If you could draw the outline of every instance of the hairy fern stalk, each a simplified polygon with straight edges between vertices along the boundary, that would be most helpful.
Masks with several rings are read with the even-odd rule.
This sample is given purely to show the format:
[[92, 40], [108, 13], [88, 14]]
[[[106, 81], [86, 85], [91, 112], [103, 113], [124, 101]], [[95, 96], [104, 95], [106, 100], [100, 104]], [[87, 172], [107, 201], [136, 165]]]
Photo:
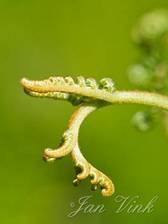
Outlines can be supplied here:
[[103, 196], [111, 196], [114, 192], [114, 186], [112, 182], [108, 177], [98, 170], [87, 161], [81, 152], [78, 142], [79, 129], [84, 119], [92, 112], [96, 110], [101, 107], [113, 104], [130, 104], [128, 103], [135, 104], [133, 103], [141, 104], [158, 107], [162, 109], [168, 110], [168, 96], [150, 92], [134, 91], [122, 91], [116, 90], [113, 80], [109, 78], [103, 78], [97, 83], [95, 79], [91, 78], [85, 78], [81, 76], [73, 78], [71, 76], [65, 77], [60, 76], [56, 76], [40, 81], [31, 81], [27, 79], [23, 78], [21, 82], [25, 92], [29, 95], [36, 97], [44, 97], [62, 100], [66, 100], [73, 104], [74, 106], [78, 105], [78, 107], [71, 117], [68, 124], [67, 128], [62, 137], [61, 146], [56, 149], [51, 149], [49, 148], [45, 149], [43, 157], [47, 161], [52, 161], [70, 154], [73, 161], [75, 165], [76, 171], [76, 179], [72, 182], [76, 185], [78, 185], [82, 179], [83, 180], [90, 176], [91, 180], [92, 188], [95, 191], [99, 185], [101, 187], [101, 191]]

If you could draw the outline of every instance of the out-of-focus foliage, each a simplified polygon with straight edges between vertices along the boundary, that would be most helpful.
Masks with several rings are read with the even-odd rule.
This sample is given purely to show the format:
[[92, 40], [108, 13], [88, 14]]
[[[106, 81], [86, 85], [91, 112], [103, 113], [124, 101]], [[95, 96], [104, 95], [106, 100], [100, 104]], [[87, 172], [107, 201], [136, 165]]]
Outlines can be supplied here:
[[[137, 86], [146, 90], [150, 91], [154, 91], [162, 93], [168, 94], [168, 62], [167, 58], [168, 52], [168, 10], [164, 9], [160, 10], [156, 10], [145, 14], [138, 22], [133, 30], [132, 34], [134, 42], [138, 48], [140, 53], [140, 58], [138, 59], [138, 63], [134, 64], [129, 67], [128, 72], [129, 80]], [[153, 123], [154, 118], [153, 109], [149, 109], [148, 111], [141, 112], [137, 112], [134, 116], [132, 120], [135, 127], [141, 131], [145, 131], [149, 130]], [[168, 114], [159, 111], [163, 121], [167, 120], [164, 118]], [[164, 122], [163, 122], [166, 127], [168, 122]]]
[[168, 38], [168, 10], [164, 9], [162, 10], [156, 10], [145, 14], [140, 20], [133, 31], [133, 39], [135, 43], [141, 45], [148, 46], [151, 48], [155, 47], [154, 46], [158, 47], [158, 45], [163, 45], [164, 48], [166, 44], [167, 46]]

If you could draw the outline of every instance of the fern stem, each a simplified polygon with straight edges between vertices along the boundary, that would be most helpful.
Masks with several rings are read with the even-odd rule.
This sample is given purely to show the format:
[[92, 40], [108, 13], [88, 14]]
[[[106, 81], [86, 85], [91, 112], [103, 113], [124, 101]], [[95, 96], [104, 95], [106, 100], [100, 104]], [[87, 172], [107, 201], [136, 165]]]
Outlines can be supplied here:
[[151, 106], [155, 106], [160, 108], [168, 110], [168, 96], [152, 92], [134, 91], [128, 91], [116, 90], [112, 92], [113, 93], [98, 88], [96, 89], [89, 88], [85, 87], [81, 87], [78, 85], [71, 85], [58, 83], [55, 85], [45, 80], [43, 81], [31, 81], [24, 78], [25, 79], [22, 79], [21, 83], [25, 90], [30, 94], [31, 92], [36, 93], [40, 95], [44, 95], [47, 93], [54, 93], [59, 92], [71, 94], [75, 94], [80, 96], [84, 96], [90, 98], [98, 100], [102, 100], [113, 104], [142, 104]]

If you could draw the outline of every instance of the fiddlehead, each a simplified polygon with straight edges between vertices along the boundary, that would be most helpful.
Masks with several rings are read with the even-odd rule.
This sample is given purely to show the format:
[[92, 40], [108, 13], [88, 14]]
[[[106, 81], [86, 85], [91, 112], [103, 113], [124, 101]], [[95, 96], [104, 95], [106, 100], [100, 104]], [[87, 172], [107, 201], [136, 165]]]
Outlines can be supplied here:
[[[105, 88], [102, 88], [102, 84], [98, 85], [98, 88], [93, 89], [89, 86], [82, 87], [77, 83], [71, 85], [68, 83], [57, 81], [57, 78], [60, 80], [60, 77], [54, 77], [54, 82], [50, 80], [51, 78], [40, 81], [31, 81], [24, 78], [20, 81], [26, 93], [32, 96], [41, 97], [49, 97], [55, 99], [59, 96], [58, 100], [59, 99], [67, 100], [73, 104], [75, 101], [75, 105], [80, 104], [83, 102], [87, 102], [104, 101], [107, 103], [118, 104], [142, 104], [146, 105], [153, 106], [163, 109], [168, 109], [168, 96], [150, 92], [140, 91], [123, 91], [115, 90], [114, 83], [107, 78], [106, 77], [107, 82], [103, 83], [105, 86]], [[111, 81], [112, 83], [112, 87], [108, 88], [107, 87]], [[57, 94], [62, 93], [64, 94]], [[52, 79], [53, 81], [53, 76]]]
[[96, 190], [99, 185], [101, 187], [101, 191], [103, 196], [111, 196], [114, 192], [114, 186], [111, 180], [104, 174], [100, 171], [98, 170], [94, 167], [85, 159], [80, 150], [78, 145], [77, 143], [71, 154], [72, 158], [73, 162], [74, 160], [76, 171], [77, 169], [77, 175], [74, 181], [72, 182], [76, 185], [77, 185], [81, 182], [80, 181], [85, 179], [88, 177], [92, 178], [91, 179], [90, 181], [92, 185], [91, 189], [94, 190]]
[[97, 106], [95, 105], [91, 106], [83, 105], [84, 106], [80, 106], [72, 115], [69, 121], [68, 126], [68, 127], [64, 133], [63, 136], [61, 143], [61, 146], [57, 149], [54, 150], [50, 149], [45, 149], [44, 154], [43, 156], [45, 160], [49, 161], [53, 161], [54, 160], [65, 156], [72, 152], [78, 141], [78, 139], [79, 129], [84, 119], [93, 111], [97, 109]]
[[69, 122], [68, 128], [66, 131], [63, 136], [64, 141], [62, 146], [59, 148], [55, 150], [47, 149], [44, 151], [44, 158], [48, 161], [52, 161], [58, 158], [60, 158], [70, 154], [75, 165], [75, 169], [78, 171], [77, 174], [76, 179], [72, 182], [76, 185], [78, 185], [80, 181], [85, 179], [88, 177], [92, 178], [91, 179], [92, 189], [96, 189], [99, 184], [102, 190], [102, 195], [105, 196], [110, 196], [114, 191], [114, 186], [111, 180], [105, 175], [94, 167], [85, 159], [80, 150], [78, 140], [78, 135], [80, 126], [82, 122], [89, 114], [97, 109], [101, 106], [105, 106], [105, 103], [97, 103], [89, 105], [90, 104], [84, 104], [79, 107], [72, 115]]
[[45, 97], [49, 98], [67, 100], [73, 104], [74, 105], [78, 105], [82, 103], [83, 102], [89, 102], [94, 100], [95, 99], [99, 98], [100, 97], [95, 94], [97, 91], [99, 95], [107, 94], [107, 95], [112, 93], [115, 89], [113, 80], [109, 78], [103, 78], [98, 84], [95, 79], [91, 78], [84, 78], [83, 76], [79, 76], [75, 78], [73, 78], [69, 76], [65, 77], [55, 76], [56, 77], [51, 77], [48, 79], [40, 81], [31, 81], [24, 78], [23, 78], [21, 82], [23, 86], [26, 93], [32, 96], [38, 97]]
[[136, 103], [154, 106], [164, 109], [168, 109], [168, 97], [159, 94], [147, 92], [131, 91], [121, 91], [115, 90], [114, 83], [111, 79], [107, 78], [103, 79], [98, 83], [92, 78], [85, 78], [81, 76], [74, 79], [70, 77], [51, 77], [48, 79], [41, 81], [30, 81], [23, 78], [21, 82], [26, 93], [32, 96], [39, 97], [50, 97], [48, 98], [67, 100], [74, 105], [79, 105], [78, 109], [74, 113], [71, 118], [69, 122], [68, 127], [63, 136], [62, 144], [59, 148], [54, 150], [48, 149], [44, 150], [44, 159], [48, 161], [54, 160], [70, 154], [75, 166], [77, 174], [73, 184], [78, 185], [80, 181], [88, 177], [92, 178], [91, 179], [91, 183], [94, 189], [96, 189], [98, 185], [102, 188], [102, 194], [105, 196], [110, 196], [114, 191], [114, 186], [111, 180], [105, 175], [94, 167], [85, 159], [80, 150], [78, 140], [78, 135], [80, 126], [83, 121], [90, 113], [103, 106], [112, 104], [131, 103]]
[[[168, 12], [164, 10], [159, 10], [145, 15], [139, 22], [133, 32], [133, 39], [135, 44], [137, 45], [141, 52], [141, 59], [135, 64], [130, 67], [128, 72], [130, 81], [136, 85], [142, 87], [144, 91], [123, 91], [115, 90], [114, 83], [111, 78], [105, 78], [97, 82], [92, 78], [85, 78], [80, 76], [73, 78], [69, 76], [64, 77], [60, 76], [53, 77], [40, 81], [31, 81], [24, 78], [21, 82], [25, 92], [30, 95], [36, 97], [42, 97], [68, 101], [74, 105], [79, 105], [78, 109], [73, 114], [68, 124], [67, 130], [64, 132], [61, 144], [59, 148], [54, 150], [50, 149], [46, 149], [44, 152], [44, 159], [48, 161], [54, 160], [70, 154], [75, 166], [77, 173], [73, 184], [77, 185], [85, 178], [90, 177], [93, 189], [96, 189], [99, 185], [102, 189], [102, 194], [105, 196], [110, 196], [114, 191], [114, 186], [111, 180], [100, 171], [98, 170], [89, 163], [82, 154], [79, 147], [78, 139], [79, 129], [82, 122], [90, 113], [103, 106], [113, 104], [133, 103], [148, 105], [157, 108], [146, 111], [138, 112], [133, 119], [135, 125], [142, 130], [148, 130], [152, 123], [152, 119], [161, 109], [168, 110], [168, 96], [162, 94], [167, 94], [168, 84], [168, 65], [165, 53], [167, 49], [168, 37]], [[164, 123], [168, 128], [168, 111], [162, 111]]]

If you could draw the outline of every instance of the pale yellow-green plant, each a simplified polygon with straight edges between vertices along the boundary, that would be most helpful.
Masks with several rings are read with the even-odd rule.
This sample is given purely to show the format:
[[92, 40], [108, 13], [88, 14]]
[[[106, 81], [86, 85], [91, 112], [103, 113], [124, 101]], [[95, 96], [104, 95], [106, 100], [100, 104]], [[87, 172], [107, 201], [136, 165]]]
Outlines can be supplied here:
[[80, 150], [78, 141], [79, 129], [84, 119], [92, 112], [103, 106], [121, 104], [142, 104], [160, 108], [168, 111], [168, 96], [162, 95], [157, 93], [136, 91], [121, 91], [116, 89], [113, 80], [109, 78], [105, 78], [101, 80], [97, 83], [95, 79], [91, 78], [85, 78], [81, 76], [75, 78], [69, 77], [56, 76], [40, 81], [31, 81], [27, 79], [23, 78], [21, 82], [25, 92], [30, 95], [36, 97], [45, 97], [54, 99], [65, 100], [71, 102], [74, 106], [78, 106], [77, 110], [73, 113], [70, 119], [66, 130], [63, 135], [62, 139], [61, 144], [58, 149], [45, 149], [43, 157], [47, 161], [52, 161], [70, 154], [75, 166], [77, 174], [73, 184], [78, 185], [82, 179], [83, 180], [88, 177], [92, 178], [91, 179], [92, 188], [95, 189], [99, 186], [101, 187], [103, 196], [111, 196], [114, 191], [114, 186], [111, 180], [105, 175], [90, 164], [84, 157]]

